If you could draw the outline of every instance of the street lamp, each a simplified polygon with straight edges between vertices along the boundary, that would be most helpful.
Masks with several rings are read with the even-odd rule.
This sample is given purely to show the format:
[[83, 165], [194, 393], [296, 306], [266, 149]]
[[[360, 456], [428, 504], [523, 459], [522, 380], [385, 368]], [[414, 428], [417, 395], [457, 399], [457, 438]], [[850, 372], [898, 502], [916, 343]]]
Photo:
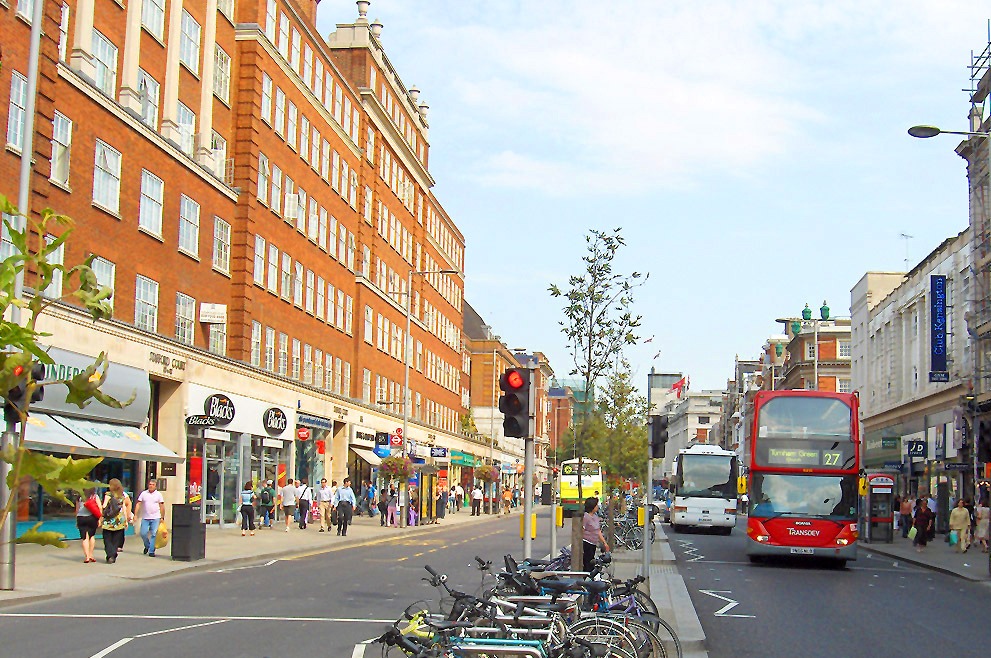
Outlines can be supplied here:
[[802, 321], [793, 321], [791, 327], [794, 334], [798, 335], [802, 329], [810, 325], [813, 327], [814, 335], [814, 347], [813, 351], [814, 365], [814, 388], [811, 390], [818, 390], [818, 365], [819, 361], [818, 348], [818, 330], [820, 322], [824, 322], [829, 320], [830, 310], [825, 300], [819, 310], [821, 319], [812, 319], [812, 312], [807, 303], [802, 311]]
[[[404, 376], [402, 442], [403, 457], [408, 457], [409, 446], [408, 431], [409, 408], [410, 404], [409, 379], [411, 340], [410, 332], [411, 324], [412, 277], [416, 275], [443, 274], [459, 274], [458, 270], [448, 269], [416, 271], [409, 269], [407, 278], [405, 315], [406, 319], [406, 331], [404, 339]], [[408, 507], [404, 507], [403, 502], [406, 502], [408, 491], [400, 491], [400, 507], [401, 511], [400, 520], [400, 527], [407, 526]]]

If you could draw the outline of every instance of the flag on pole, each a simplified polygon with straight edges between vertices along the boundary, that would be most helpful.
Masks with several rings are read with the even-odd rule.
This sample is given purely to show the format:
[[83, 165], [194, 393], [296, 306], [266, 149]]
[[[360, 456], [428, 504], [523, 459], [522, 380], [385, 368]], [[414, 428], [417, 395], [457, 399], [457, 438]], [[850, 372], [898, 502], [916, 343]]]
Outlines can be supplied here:
[[682, 378], [675, 382], [672, 386], [670, 390], [676, 392], [678, 398], [680, 399], [684, 390], [687, 390], [688, 384], [687, 376]]

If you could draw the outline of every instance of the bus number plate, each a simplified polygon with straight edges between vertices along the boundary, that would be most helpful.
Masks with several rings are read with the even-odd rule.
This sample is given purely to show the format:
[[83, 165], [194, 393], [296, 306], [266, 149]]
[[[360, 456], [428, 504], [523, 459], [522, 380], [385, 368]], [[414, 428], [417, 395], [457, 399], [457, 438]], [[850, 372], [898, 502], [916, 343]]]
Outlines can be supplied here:
[[795, 547], [790, 548], [790, 554], [814, 555], [814, 548]]

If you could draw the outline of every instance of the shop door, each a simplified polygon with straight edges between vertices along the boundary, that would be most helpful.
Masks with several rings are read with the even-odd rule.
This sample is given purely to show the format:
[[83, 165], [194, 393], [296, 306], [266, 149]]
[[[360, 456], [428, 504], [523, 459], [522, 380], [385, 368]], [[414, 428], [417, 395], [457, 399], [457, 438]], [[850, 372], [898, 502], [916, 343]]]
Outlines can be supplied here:
[[237, 479], [239, 468], [236, 452], [236, 445], [230, 442], [208, 441], [206, 445], [206, 483], [204, 500], [207, 523], [235, 523], [236, 511], [233, 498], [237, 490]]

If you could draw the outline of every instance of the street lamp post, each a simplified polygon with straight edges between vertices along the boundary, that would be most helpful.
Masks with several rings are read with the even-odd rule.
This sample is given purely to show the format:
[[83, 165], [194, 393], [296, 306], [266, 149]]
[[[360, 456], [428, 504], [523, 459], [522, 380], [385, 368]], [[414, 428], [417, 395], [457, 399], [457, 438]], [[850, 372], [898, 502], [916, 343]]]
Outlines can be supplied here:
[[[411, 329], [412, 276], [417, 275], [440, 274], [457, 274], [458, 270], [449, 269], [418, 271], [410, 269], [407, 276], [405, 317], [406, 321], [406, 332], [404, 338], [404, 389], [403, 396], [402, 449], [404, 458], [409, 456], [408, 424], [410, 400], [409, 382], [410, 356], [412, 346], [410, 333]], [[404, 504], [408, 499], [408, 488], [401, 488], [400, 495], [400, 527], [406, 527], [409, 510]]]
[[819, 383], [818, 378], [819, 354], [818, 328], [820, 322], [824, 322], [829, 320], [830, 309], [825, 300], [819, 310], [821, 319], [813, 319], [811, 310], [807, 303], [802, 311], [802, 322], [796, 321], [792, 323], [792, 329], [794, 334], [799, 334], [803, 328], [811, 325], [813, 329], [814, 339], [813, 359], [814, 363], [814, 388], [811, 390], [818, 390]]

